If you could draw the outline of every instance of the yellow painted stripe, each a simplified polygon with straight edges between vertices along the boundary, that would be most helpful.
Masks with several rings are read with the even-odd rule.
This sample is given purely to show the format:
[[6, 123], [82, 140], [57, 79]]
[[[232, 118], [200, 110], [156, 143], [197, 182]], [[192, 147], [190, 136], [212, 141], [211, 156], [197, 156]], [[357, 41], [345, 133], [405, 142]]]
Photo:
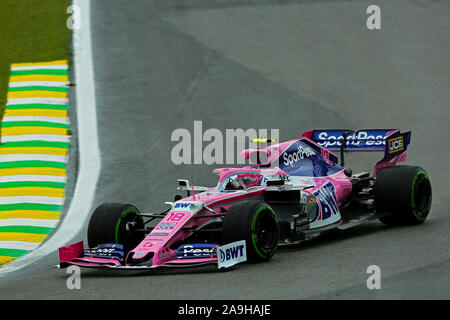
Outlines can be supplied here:
[[6, 107], [4, 115], [7, 116], [39, 116], [58, 117], [67, 118], [68, 116], [68, 111], [66, 110], [40, 109], [36, 108], [36, 109], [31, 108], [29, 109], [9, 109]]
[[0, 257], [0, 265], [3, 264], [5, 264], [14, 260], [18, 258], [17, 257], [1, 256]]
[[68, 82], [70, 78], [66, 75], [42, 75], [36, 74], [34, 75], [29, 75], [11, 76], [9, 82], [13, 82], [32, 81], [49, 81]]
[[68, 134], [68, 130], [64, 128], [44, 127], [3, 127], [5, 128], [1, 128], [1, 136], [16, 135], [38, 134], [47, 134], [66, 135]]
[[16, 188], [0, 188], [0, 197], [19, 196], [38, 196], [57, 197], [64, 198], [64, 189], [59, 188], [39, 187], [18, 187]]
[[[0, 188], [0, 197], [10, 197], [33, 196], [64, 198], [65, 194], [63, 188], [55, 188], [49, 187], [41, 187], [29, 186]], [[45, 207], [25, 207], [32, 210], [18, 210], [18, 207], [13, 207], [17, 210], [8, 210], [3, 206], [4, 211], [0, 211], [0, 219], [27, 219], [56, 220], [61, 218], [61, 212], [55, 211], [46, 211], [52, 209]], [[39, 123], [34, 126], [22, 126], [17, 122], [18, 126], [6, 126], [0, 128], [0, 136], [39, 134], [48, 134], [67, 135], [71, 132], [66, 128], [60, 128]], [[34, 98], [52, 98], [65, 99], [69, 96], [67, 90], [43, 90], [46, 88], [24, 88], [33, 90], [18, 90], [16, 85], [11, 87], [7, 94], [7, 99]], [[41, 175], [66, 176], [66, 168], [39, 167], [0, 168], [0, 176], [29, 175]], [[4, 116], [36, 116], [68, 118], [67, 110], [52, 109], [42, 105], [42, 108], [5, 108]], [[17, 154], [42, 154], [67, 156], [68, 148], [34, 146], [28, 147], [16, 146], [12, 147], [0, 148], [0, 155]], [[43, 242], [48, 235], [35, 233], [39, 231], [14, 229], [3, 230], [11, 232], [0, 232], [0, 241], [20, 241], [38, 243]], [[15, 72], [12, 74], [21, 74], [10, 76], [10, 83], [41, 81], [46, 82], [69, 82], [69, 75], [49, 74], [33, 74], [33, 72]], [[56, 61], [31, 63], [16, 63], [11, 65], [12, 68], [29, 67], [42, 67], [54, 65], [67, 65], [67, 60], [60, 60]], [[17, 255], [4, 250], [0, 255], [0, 265], [8, 263], [16, 259]]]
[[58, 168], [35, 167], [25, 167], [23, 168], [12, 168], [0, 169], [0, 176], [19, 175], [46, 175], [65, 176], [66, 174], [66, 169]]
[[42, 62], [24, 63], [15, 63], [11, 64], [11, 67], [23, 67], [36, 66], [55, 65], [67, 65], [69, 61], [65, 60], [54, 60], [56, 61]]
[[68, 95], [67, 92], [52, 91], [38, 90], [31, 90], [27, 91], [8, 91], [7, 97], [8, 99], [21, 98], [67, 98]]
[[65, 156], [69, 153], [67, 148], [43, 147], [21, 147], [1, 148], [0, 146], [0, 155], [11, 154], [37, 154], [58, 155]]
[[0, 232], [0, 241], [16, 241], [37, 242], [41, 242], [49, 235], [45, 234], [23, 233], [18, 232]]
[[52, 220], [59, 219], [62, 213], [58, 212], [50, 211], [28, 210], [10, 210], [8, 211], [0, 211], [0, 219], [21, 219], [19, 218], [27, 219], [25, 218], [34, 219], [43, 219], [48, 220], [46, 219]]

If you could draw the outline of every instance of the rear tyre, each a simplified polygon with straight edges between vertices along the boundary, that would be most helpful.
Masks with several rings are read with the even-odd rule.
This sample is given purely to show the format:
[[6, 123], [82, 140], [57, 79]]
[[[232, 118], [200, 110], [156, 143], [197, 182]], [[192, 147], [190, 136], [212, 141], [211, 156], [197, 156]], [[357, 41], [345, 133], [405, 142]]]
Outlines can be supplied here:
[[225, 243], [229, 243], [242, 240], [246, 240], [247, 256], [248, 262], [262, 262], [270, 260], [277, 250], [279, 235], [279, 227], [276, 215], [269, 205], [261, 201], [247, 201], [232, 206], [225, 215], [223, 225], [223, 239]]
[[96, 247], [100, 244], [112, 243], [123, 244], [125, 253], [133, 249], [143, 240], [143, 236], [133, 231], [133, 229], [140, 229], [144, 228], [143, 218], [137, 215], [141, 212], [134, 206], [129, 204], [113, 203], [105, 203], [96, 208], [90, 219], [87, 233], [88, 243], [90, 248]]
[[432, 200], [432, 190], [430, 181], [428, 175], [421, 167], [411, 166], [395, 166], [382, 169], [377, 176], [374, 188], [375, 194], [375, 203], [377, 212], [389, 214], [379, 219], [380, 221], [388, 225], [401, 225], [422, 224], [426, 219], [430, 211]]

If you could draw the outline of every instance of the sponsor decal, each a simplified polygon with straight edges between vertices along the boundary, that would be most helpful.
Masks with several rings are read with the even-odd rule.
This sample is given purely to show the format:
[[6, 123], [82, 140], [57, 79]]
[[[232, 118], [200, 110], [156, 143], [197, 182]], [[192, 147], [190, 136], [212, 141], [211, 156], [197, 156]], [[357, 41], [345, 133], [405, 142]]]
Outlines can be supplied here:
[[306, 187], [315, 186], [316, 184], [314, 180], [314, 178], [302, 177], [291, 177], [290, 181], [292, 182], [294, 186], [301, 186]]
[[149, 248], [154, 246], [154, 243], [150, 242], [146, 242], [143, 244], [143, 248]]
[[247, 261], [246, 250], [246, 245], [245, 240], [242, 240], [225, 245], [217, 248], [218, 268], [227, 268], [239, 263]]
[[153, 232], [149, 234], [152, 236], [157, 236], [157, 237], [159, 236], [164, 237], [169, 235], [169, 233], [153, 233]]
[[119, 244], [102, 244], [94, 248], [90, 248], [86, 249], [83, 250], [83, 254], [85, 257], [106, 258], [114, 258], [120, 260], [118, 261], [122, 261], [124, 256], [123, 249], [123, 245]]
[[165, 223], [163, 223], [159, 225], [154, 229], [165, 230], [170, 230], [174, 228], [174, 226], [163, 224]]
[[330, 159], [330, 154], [328, 150], [323, 148], [321, 150], [321, 154], [322, 156], [325, 160], [327, 164], [332, 165], [333, 163]]
[[306, 199], [306, 205], [314, 205], [316, 202], [316, 197], [314, 196], [308, 196]]
[[175, 255], [179, 258], [201, 258], [212, 257], [216, 256], [216, 248], [219, 246], [216, 244], [187, 244], [179, 247]]
[[164, 239], [156, 238], [149, 238], [146, 240], [153, 241], [161, 241]]
[[283, 155], [283, 164], [286, 166], [290, 165], [289, 166], [293, 167], [295, 163], [301, 160], [303, 160], [310, 157], [316, 153], [311, 149], [311, 148], [300, 145], [298, 145], [296, 151], [292, 152], [284, 152]]
[[294, 221], [294, 231], [295, 233], [299, 233], [308, 229], [309, 229], [309, 218], [310, 217], [306, 216], [295, 215], [294, 217], [293, 215]]
[[316, 216], [316, 220], [324, 220], [330, 217], [338, 212], [338, 203], [336, 193], [336, 188], [332, 182], [328, 181], [319, 188], [313, 192], [313, 195], [316, 196], [317, 201]]
[[190, 208], [188, 207], [192, 204], [191, 203], [177, 202], [176, 204], [175, 202], [174, 208]]
[[[357, 149], [360, 148], [379, 149], [383, 149], [380, 147], [385, 145], [385, 136], [390, 131], [386, 130], [374, 130], [370, 131], [360, 131], [356, 136], [354, 132], [347, 136], [347, 148], [353, 148]], [[326, 148], [340, 147], [344, 139], [343, 136], [344, 131], [319, 131], [315, 133], [314, 140], [318, 140], [318, 144]]]
[[135, 253], [133, 257], [134, 258], [143, 258], [141, 257], [145, 256], [146, 253], [144, 252], [137, 252], [139, 253]]
[[405, 150], [404, 149], [404, 143], [403, 136], [398, 136], [400, 137], [393, 138], [388, 140], [389, 154], [390, 154]]

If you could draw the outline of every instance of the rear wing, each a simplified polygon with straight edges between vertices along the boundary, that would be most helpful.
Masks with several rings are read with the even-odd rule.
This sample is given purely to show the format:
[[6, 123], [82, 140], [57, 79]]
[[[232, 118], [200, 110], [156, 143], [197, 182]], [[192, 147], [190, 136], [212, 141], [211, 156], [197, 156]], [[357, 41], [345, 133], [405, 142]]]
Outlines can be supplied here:
[[321, 146], [329, 150], [339, 150], [341, 155], [341, 165], [344, 166], [344, 152], [367, 151], [385, 151], [384, 159], [391, 159], [404, 153], [410, 143], [411, 131], [402, 133], [397, 129], [369, 129], [353, 130], [337, 129], [335, 130], [315, 130], [304, 132], [301, 137], [310, 139]]

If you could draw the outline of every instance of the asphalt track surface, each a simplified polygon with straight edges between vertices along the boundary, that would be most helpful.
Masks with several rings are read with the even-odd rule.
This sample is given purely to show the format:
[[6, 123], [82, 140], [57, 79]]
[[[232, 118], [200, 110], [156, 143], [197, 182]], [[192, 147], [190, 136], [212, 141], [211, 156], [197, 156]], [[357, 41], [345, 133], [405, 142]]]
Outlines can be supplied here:
[[[208, 128], [275, 128], [280, 129], [280, 140], [296, 137], [300, 132], [316, 128], [399, 128], [413, 132], [407, 163], [421, 166], [428, 171], [433, 185], [433, 204], [431, 214], [425, 224], [413, 227], [391, 228], [375, 222], [352, 229], [332, 233], [294, 247], [280, 249], [269, 263], [241, 265], [233, 271], [220, 273], [209, 269], [153, 274], [82, 270], [81, 290], [67, 290], [66, 283], [68, 273], [52, 267], [57, 263], [57, 253], [52, 254], [27, 267], [0, 278], [0, 299], [396, 299], [448, 299], [450, 295], [450, 220], [447, 207], [450, 175], [447, 160], [450, 156], [448, 120], [450, 115], [450, 66], [447, 61], [450, 54], [450, 4], [446, 1], [411, 0], [375, 1], [381, 8], [381, 30], [367, 30], [366, 25], [366, 9], [373, 1], [293, 1], [254, 0], [250, 1], [210, 0], [150, 1], [96, 0], [92, 2], [92, 33], [100, 147], [102, 158], [102, 170], [93, 207], [107, 201], [129, 202], [146, 212], [156, 212], [176, 194], [176, 178], [188, 178], [201, 185], [214, 185], [217, 179], [209, 165], [173, 165], [170, 158], [172, 131], [178, 128], [193, 130], [193, 120], [202, 120], [204, 131]], [[368, 265], [378, 265], [381, 269], [381, 290], [368, 290], [366, 285]], [[355, 169], [370, 169], [376, 157], [359, 154], [351, 157]], [[79, 234], [69, 235], [67, 243], [86, 238], [86, 230]], [[76, 176], [76, 159], [72, 156], [72, 171]]]

